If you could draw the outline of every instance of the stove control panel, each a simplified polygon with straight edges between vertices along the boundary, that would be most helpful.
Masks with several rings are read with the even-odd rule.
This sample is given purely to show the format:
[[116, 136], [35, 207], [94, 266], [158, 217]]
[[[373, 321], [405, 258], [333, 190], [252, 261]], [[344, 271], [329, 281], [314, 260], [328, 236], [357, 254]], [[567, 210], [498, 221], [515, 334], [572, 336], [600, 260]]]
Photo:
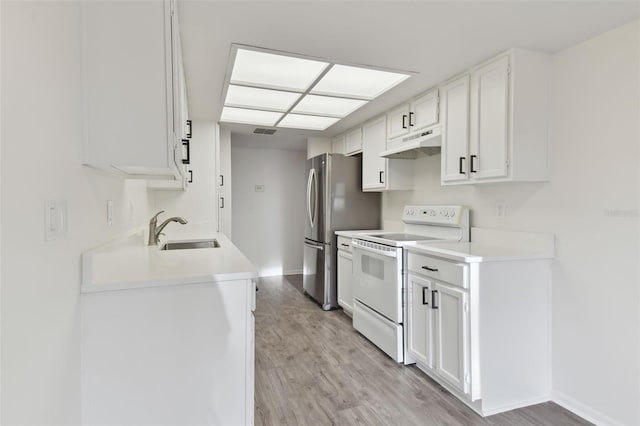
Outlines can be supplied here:
[[463, 206], [434, 206], [405, 206], [403, 214], [403, 222], [407, 223], [426, 224], [434, 224], [454, 226], [458, 225], [468, 220], [468, 209]]

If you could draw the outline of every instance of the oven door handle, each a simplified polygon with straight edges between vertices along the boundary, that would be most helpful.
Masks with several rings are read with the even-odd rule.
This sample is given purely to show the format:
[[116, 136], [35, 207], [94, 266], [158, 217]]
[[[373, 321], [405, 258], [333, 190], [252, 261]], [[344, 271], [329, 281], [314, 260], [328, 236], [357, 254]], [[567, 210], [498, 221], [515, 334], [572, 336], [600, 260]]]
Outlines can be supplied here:
[[395, 258], [397, 257], [396, 250], [387, 251], [383, 251], [361, 245], [357, 240], [353, 240], [352, 245], [355, 249], [364, 251], [382, 256], [391, 257], [391, 258]]

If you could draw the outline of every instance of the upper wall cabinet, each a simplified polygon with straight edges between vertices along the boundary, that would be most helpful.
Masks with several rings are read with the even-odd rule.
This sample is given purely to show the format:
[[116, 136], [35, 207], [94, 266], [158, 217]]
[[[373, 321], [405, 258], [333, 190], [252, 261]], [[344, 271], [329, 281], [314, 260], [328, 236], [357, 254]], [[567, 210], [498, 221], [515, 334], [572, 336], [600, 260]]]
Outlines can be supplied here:
[[442, 185], [513, 181], [548, 181], [549, 166], [547, 133], [548, 129], [548, 75], [549, 59], [547, 55], [518, 49], [514, 49], [471, 70], [469, 74], [448, 83], [441, 88], [442, 104]]
[[150, 2], [82, 2], [83, 89], [84, 103], [84, 147], [83, 164], [121, 172], [130, 177], [160, 177], [173, 182], [175, 187], [182, 187], [187, 171], [184, 166], [190, 132], [180, 51], [179, 34], [174, 1], [165, 0]]
[[387, 135], [387, 148], [391, 148], [402, 143], [402, 137], [419, 130], [438, 124], [438, 117], [439, 113], [438, 104], [438, 90], [434, 89], [418, 97], [406, 104], [404, 104], [390, 111], [387, 115], [388, 124]]
[[357, 127], [345, 134], [345, 155], [353, 155], [362, 152], [363, 147], [362, 140], [362, 127]]
[[384, 158], [379, 155], [385, 149], [387, 129], [386, 117], [384, 115], [366, 123], [362, 127], [362, 187], [364, 191], [408, 190], [413, 188], [413, 160], [391, 159]]
[[331, 142], [332, 146], [332, 153], [342, 154], [344, 155], [346, 151], [345, 148], [345, 140], [346, 138], [344, 134], [332, 138]]

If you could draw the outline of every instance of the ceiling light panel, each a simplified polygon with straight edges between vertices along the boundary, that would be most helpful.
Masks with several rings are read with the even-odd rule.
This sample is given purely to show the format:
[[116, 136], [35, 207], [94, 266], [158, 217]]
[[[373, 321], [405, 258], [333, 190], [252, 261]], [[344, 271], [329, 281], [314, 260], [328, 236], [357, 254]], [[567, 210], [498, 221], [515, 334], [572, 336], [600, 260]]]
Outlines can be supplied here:
[[286, 112], [298, 99], [301, 95], [297, 93], [255, 88], [242, 86], [229, 85], [224, 105], [226, 106], [252, 108]]
[[309, 87], [329, 65], [330, 63], [251, 50], [237, 49], [230, 84], [236, 84], [265, 87], [266, 88], [291, 90], [302, 92], [306, 91]]
[[309, 115], [293, 114], [291, 113], [286, 115], [278, 125], [278, 127], [282, 127], [313, 130], [324, 130], [338, 121], [341, 118], [329, 117], [325, 117]]
[[405, 74], [341, 65], [334, 65], [314, 87], [310, 93], [328, 95], [363, 98], [370, 100], [380, 95], [406, 79], [409, 75]]
[[338, 117], [342, 118], [364, 105], [367, 101], [361, 100], [311, 95], [307, 95], [296, 105], [292, 112], [330, 116]]
[[266, 111], [238, 108], [224, 106], [222, 112], [221, 121], [228, 122], [259, 125], [266, 126], [274, 126], [277, 121], [281, 118], [283, 114], [279, 112]]

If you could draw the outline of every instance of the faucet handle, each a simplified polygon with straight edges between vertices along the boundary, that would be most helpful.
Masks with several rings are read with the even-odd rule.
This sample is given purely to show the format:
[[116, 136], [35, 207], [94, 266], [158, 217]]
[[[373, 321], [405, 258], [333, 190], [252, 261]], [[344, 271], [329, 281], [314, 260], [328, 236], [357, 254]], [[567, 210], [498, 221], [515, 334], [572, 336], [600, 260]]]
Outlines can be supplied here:
[[150, 222], [152, 222], [157, 221], [157, 217], [162, 213], [164, 213], [164, 211], [160, 211], [154, 215], [151, 219]]

